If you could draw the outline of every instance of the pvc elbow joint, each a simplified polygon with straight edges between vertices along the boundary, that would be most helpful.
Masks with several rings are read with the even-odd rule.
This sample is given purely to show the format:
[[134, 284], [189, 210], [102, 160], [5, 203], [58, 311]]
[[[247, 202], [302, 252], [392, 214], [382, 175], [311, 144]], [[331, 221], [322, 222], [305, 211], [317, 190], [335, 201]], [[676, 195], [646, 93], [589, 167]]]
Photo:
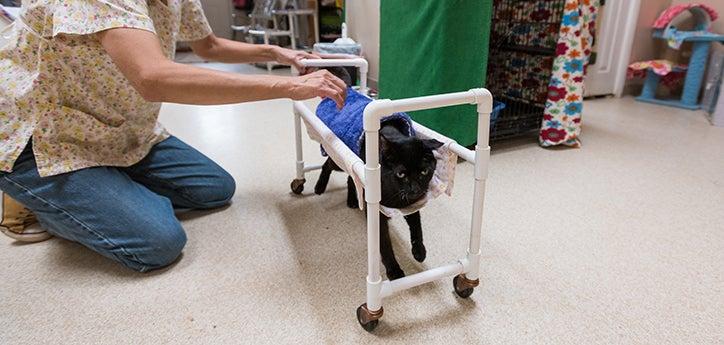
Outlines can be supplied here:
[[492, 113], [493, 107], [493, 97], [489, 90], [482, 88], [476, 88], [468, 91], [473, 94], [474, 100], [473, 104], [477, 104], [477, 113]]
[[363, 126], [365, 131], [378, 131], [380, 128], [380, 121], [383, 116], [390, 115], [394, 113], [394, 109], [392, 101], [388, 99], [383, 99], [381, 100], [375, 100], [368, 104], [364, 111], [363, 115], [364, 119]]

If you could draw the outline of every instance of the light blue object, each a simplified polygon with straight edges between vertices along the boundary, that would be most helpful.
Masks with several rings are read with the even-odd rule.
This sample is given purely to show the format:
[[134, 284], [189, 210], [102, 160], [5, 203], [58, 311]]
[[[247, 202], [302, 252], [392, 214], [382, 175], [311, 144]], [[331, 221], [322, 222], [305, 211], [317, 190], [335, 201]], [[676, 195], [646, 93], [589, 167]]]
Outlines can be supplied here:
[[[368, 97], [350, 88], [348, 88], [344, 107], [340, 110], [332, 99], [326, 98], [317, 107], [316, 114], [319, 119], [341, 140], [356, 154], [360, 157], [361, 149], [360, 143], [364, 134], [363, 123], [363, 113], [365, 108], [373, 100]], [[411, 118], [405, 113], [396, 113], [382, 119], [381, 123], [397, 122], [396, 127], [402, 131], [404, 135], [413, 136], [414, 132]], [[323, 155], [327, 155], [323, 150]]]
[[506, 104], [502, 102], [496, 101], [494, 101], [493, 109], [491, 114], [490, 121], [490, 125], [491, 129], [494, 126], [498, 119], [501, 111], [506, 108]]
[[323, 53], [328, 54], [341, 54], [360, 55], [361, 51], [361, 44], [347, 44], [325, 43], [316, 43], [313, 48], [315, 52]]
[[348, 54], [357, 56], [361, 55], [362, 46], [350, 38], [348, 37], [346, 23], [342, 23], [342, 36], [336, 40], [332, 43], [316, 43], [313, 48], [315, 52], [330, 54]]
[[635, 99], [639, 101], [693, 110], [701, 109], [701, 105], [698, 100], [703, 81], [704, 74], [711, 45], [714, 42], [724, 42], [724, 35], [719, 35], [708, 32], [704, 33], [682, 32], [678, 32], [674, 30], [655, 30], [653, 37], [661, 39], [669, 39], [672, 33], [677, 34], [676, 38], [685, 41], [693, 42], [692, 55], [689, 62], [688, 69], [685, 79], [683, 91], [680, 100], [663, 100], [655, 98], [655, 94], [661, 77], [649, 69], [641, 95]]
[[716, 41], [716, 36], [720, 36], [718, 34], [707, 31], [706, 29], [698, 31], [680, 31], [674, 27], [670, 27], [660, 32], [655, 32], [654, 37], [666, 39], [670, 47], [678, 50], [685, 41], [704, 40], [708, 37], [712, 37]]

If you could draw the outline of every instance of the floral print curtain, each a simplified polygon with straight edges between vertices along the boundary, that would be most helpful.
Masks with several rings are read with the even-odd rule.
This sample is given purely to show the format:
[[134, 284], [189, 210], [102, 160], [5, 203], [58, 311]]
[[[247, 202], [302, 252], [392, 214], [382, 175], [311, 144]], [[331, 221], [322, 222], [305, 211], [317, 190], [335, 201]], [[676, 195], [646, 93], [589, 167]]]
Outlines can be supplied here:
[[599, 6], [599, 0], [567, 0], [560, 30], [560, 34], [556, 48], [556, 57], [553, 64], [552, 74], [548, 89], [548, 98], [546, 102], [543, 122], [539, 136], [540, 144], [545, 147], [563, 144], [569, 146], [576, 147], [580, 146], [579, 136], [581, 131], [581, 115], [583, 107], [584, 76], [591, 52], [595, 30], [596, 18]]

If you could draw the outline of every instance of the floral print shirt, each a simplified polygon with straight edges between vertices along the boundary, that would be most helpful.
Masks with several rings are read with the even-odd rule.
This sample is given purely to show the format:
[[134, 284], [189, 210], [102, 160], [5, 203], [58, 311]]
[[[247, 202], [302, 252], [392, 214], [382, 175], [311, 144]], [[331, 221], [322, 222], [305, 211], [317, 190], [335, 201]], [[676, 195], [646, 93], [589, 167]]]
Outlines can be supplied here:
[[9, 42], [0, 47], [0, 171], [11, 171], [15, 161], [32, 136], [33, 149], [40, 176], [49, 176], [95, 166], [129, 166], [141, 160], [154, 145], [169, 136], [157, 120], [161, 104], [145, 101], [116, 67], [101, 45], [95, 33], [112, 28], [126, 27], [149, 31], [156, 34], [167, 57], [173, 59], [177, 41], [193, 41], [209, 36], [211, 30], [198, 0], [24, 0], [20, 18], [1, 34]]

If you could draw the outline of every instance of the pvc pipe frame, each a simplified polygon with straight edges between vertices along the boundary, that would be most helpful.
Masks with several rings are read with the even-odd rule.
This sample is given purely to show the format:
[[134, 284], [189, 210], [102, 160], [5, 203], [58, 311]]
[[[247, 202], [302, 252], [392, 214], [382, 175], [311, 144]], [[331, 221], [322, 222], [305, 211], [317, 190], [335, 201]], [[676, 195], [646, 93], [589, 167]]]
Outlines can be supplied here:
[[[384, 99], [372, 101], [364, 110], [363, 120], [365, 136], [366, 161], [364, 168], [364, 178], [367, 219], [368, 254], [367, 295], [366, 301], [367, 307], [372, 313], [382, 309], [382, 299], [397, 292], [453, 275], [465, 274], [466, 278], [472, 280], [479, 279], [481, 237], [485, 188], [490, 156], [489, 137], [490, 115], [492, 111], [493, 99], [489, 90], [478, 88], [469, 91], [395, 100]], [[469, 243], [466, 257], [454, 263], [431, 269], [392, 281], [382, 279], [380, 272], [381, 261], [379, 231], [381, 188], [379, 157], [379, 131], [381, 118], [395, 113], [452, 106], [464, 104], [476, 104], [478, 113], [477, 142], [474, 153], [455, 142], [450, 148], [467, 161], [475, 164], [475, 183]], [[301, 102], [294, 102], [296, 146], [297, 152], [297, 179], [303, 178], [305, 171], [313, 170], [304, 166], [301, 145], [301, 117], [323, 136], [331, 131]], [[366, 61], [361, 59], [303, 60], [304, 65], [317, 67], [338, 66], [359, 66], [362, 81], [366, 81]], [[361, 166], [354, 161], [353, 168], [359, 172]], [[419, 124], [414, 125], [435, 133]], [[366, 84], [362, 88], [366, 92]], [[340, 140], [333, 136], [333, 140]]]

